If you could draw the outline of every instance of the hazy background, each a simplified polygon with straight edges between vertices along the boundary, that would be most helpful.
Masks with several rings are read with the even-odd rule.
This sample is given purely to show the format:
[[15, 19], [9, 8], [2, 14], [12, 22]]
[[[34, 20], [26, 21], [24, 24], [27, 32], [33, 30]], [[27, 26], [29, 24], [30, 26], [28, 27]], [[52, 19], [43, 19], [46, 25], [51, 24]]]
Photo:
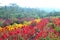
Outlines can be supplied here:
[[0, 0], [0, 6], [9, 5], [11, 3], [15, 3], [20, 6], [22, 7], [26, 7], [35, 8], [41, 8], [47, 10], [45, 9], [49, 10], [47, 9], [52, 10], [50, 9], [54, 10], [58, 10], [59, 12], [60, 8], [60, 0]]
[[16, 18], [41, 18], [53, 16], [56, 17], [60, 17], [60, 0], [0, 0], [0, 18], [6, 19], [10, 19], [11, 17], [11, 19]]

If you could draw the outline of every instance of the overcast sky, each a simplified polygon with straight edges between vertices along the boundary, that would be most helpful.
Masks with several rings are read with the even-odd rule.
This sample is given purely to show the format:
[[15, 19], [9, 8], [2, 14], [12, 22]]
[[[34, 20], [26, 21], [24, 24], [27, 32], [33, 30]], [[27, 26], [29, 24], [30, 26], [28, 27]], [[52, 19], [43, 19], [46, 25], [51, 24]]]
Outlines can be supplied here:
[[8, 5], [10, 3], [15, 3], [20, 6], [22, 7], [26, 7], [37, 8], [49, 8], [60, 9], [60, 0], [0, 0], [0, 6]]

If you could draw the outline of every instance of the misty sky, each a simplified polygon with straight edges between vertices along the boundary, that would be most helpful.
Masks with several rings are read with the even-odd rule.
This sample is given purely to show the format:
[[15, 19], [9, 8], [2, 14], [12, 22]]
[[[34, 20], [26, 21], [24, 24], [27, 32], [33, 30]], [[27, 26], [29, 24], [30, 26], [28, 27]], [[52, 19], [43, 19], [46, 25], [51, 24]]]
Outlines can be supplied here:
[[51, 8], [56, 9], [60, 9], [60, 0], [0, 0], [0, 6], [8, 5], [10, 3], [15, 3], [20, 6], [22, 7], [26, 7], [37, 8]]

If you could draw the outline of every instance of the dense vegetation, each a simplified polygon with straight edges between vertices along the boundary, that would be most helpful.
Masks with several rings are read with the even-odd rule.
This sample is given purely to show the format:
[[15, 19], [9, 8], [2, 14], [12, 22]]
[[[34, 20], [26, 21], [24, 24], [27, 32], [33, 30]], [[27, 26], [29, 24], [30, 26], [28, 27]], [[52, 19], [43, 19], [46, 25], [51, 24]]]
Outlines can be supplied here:
[[4, 28], [0, 27], [0, 40], [60, 40], [60, 18], [51, 18], [51, 20], [48, 18], [43, 18], [41, 19], [37, 19], [30, 21], [26, 22], [28, 21], [23, 22], [23, 24], [19, 23], [21, 24], [18, 24], [14, 23], [13, 25], [5, 26]]
[[16, 18], [40, 18], [53, 16], [60, 16], [60, 12], [53, 11], [51, 12], [46, 11], [38, 9], [39, 8], [25, 8], [19, 7], [19, 6], [15, 4], [12, 4], [8, 6], [1, 6], [0, 9], [0, 18], [7, 19], [13, 18], [11, 19]]
[[13, 4], [12, 5], [6, 6], [0, 6], [0, 40], [60, 40], [60, 17], [59, 19], [60, 15], [60, 12], [54, 11], [49, 12], [47, 11], [41, 10], [37, 8], [24, 8], [17, 6], [19, 5]]

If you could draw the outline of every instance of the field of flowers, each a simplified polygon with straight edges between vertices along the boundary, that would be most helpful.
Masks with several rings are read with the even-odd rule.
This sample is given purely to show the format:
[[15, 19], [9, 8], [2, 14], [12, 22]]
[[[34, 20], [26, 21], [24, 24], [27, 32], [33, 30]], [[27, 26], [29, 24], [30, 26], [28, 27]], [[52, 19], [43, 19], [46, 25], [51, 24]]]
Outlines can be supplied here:
[[0, 27], [0, 40], [60, 40], [60, 18], [43, 18], [39, 19], [36, 19], [28, 21], [24, 21], [23, 23], [18, 23], [20, 24], [14, 23], [14, 24], [3, 27]]

